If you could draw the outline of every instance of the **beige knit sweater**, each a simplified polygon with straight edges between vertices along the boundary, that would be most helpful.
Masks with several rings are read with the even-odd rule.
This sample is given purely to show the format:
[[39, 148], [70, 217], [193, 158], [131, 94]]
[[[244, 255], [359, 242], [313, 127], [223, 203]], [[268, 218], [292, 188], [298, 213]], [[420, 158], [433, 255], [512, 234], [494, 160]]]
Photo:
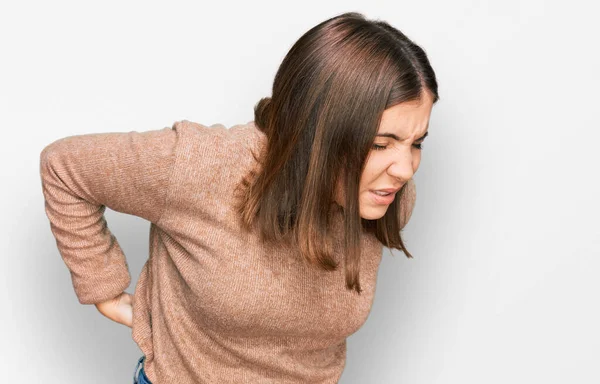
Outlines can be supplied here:
[[[150, 220], [150, 251], [135, 288], [132, 337], [146, 356], [145, 371], [152, 384], [250, 383], [337, 383], [345, 366], [346, 338], [363, 326], [371, 309], [383, 246], [372, 234], [363, 236], [360, 281], [364, 292], [360, 295], [346, 289], [344, 270], [329, 272], [305, 265], [296, 249], [260, 245], [257, 234], [241, 231], [232, 204], [234, 187], [255, 163], [250, 151], [264, 145], [265, 137], [252, 121], [227, 128], [221, 124], [209, 126], [184, 120], [159, 130], [76, 135], [59, 139], [45, 147], [41, 153], [40, 168], [46, 212], [59, 252], [71, 273], [74, 290], [80, 303], [93, 304], [115, 297], [129, 287], [131, 279], [125, 255], [107, 225], [104, 215], [105, 207]], [[332, 236], [341, 248], [343, 209], [335, 204]], [[411, 179], [408, 199], [403, 201], [402, 226], [409, 220], [415, 200], [415, 187]]]

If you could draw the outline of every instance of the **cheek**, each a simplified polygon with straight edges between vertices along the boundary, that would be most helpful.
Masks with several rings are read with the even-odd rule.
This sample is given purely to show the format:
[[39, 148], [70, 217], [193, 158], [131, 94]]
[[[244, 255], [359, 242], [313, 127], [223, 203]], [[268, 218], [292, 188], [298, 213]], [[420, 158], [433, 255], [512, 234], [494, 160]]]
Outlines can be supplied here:
[[418, 153], [413, 156], [413, 164], [412, 162], [413, 168], [413, 172], [416, 172], [420, 164], [421, 158], [421, 153], [419, 150]]
[[383, 159], [379, 159], [372, 157], [366, 164], [361, 177], [360, 183], [361, 191], [367, 190], [373, 187], [373, 183], [386, 169], [386, 165]]

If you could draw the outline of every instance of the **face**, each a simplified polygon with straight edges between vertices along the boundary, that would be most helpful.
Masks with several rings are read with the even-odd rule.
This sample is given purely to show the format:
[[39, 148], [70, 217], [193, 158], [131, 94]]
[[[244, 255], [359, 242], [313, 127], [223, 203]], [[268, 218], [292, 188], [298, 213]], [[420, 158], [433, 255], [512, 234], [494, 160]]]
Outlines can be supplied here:
[[[432, 106], [432, 98], [428, 91], [422, 100], [401, 103], [389, 108], [384, 111], [373, 146], [369, 153], [359, 184], [359, 200], [360, 214], [362, 218], [373, 220], [383, 217], [389, 206], [395, 198], [397, 192], [416, 172], [419, 166], [421, 158], [421, 145], [427, 133]], [[343, 206], [344, 199], [343, 190], [338, 188], [336, 196], [336, 202]], [[392, 193], [384, 197], [379, 191], [389, 189]]]

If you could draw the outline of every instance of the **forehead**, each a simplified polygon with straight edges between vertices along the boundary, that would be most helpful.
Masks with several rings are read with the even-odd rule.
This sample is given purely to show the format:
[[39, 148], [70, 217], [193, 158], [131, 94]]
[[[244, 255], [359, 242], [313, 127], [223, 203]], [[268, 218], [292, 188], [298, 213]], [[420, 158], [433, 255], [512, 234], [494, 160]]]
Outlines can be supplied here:
[[424, 132], [427, 128], [433, 104], [430, 97], [419, 100], [409, 101], [397, 104], [385, 110], [382, 116], [379, 128], [379, 132], [386, 131], [393, 131], [396, 133], [405, 133], [410, 136], [413, 132]]

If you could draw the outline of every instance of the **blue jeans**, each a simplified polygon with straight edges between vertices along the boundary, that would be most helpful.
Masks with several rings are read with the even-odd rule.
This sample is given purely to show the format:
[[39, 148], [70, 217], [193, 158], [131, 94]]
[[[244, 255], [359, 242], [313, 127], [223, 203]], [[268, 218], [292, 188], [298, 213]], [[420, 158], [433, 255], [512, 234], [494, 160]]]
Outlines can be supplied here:
[[[139, 359], [136, 368], [134, 372], [134, 379], [133, 383], [136, 384], [152, 384], [150, 380], [147, 377], [145, 373], [143, 368], [144, 366], [145, 355]], [[138, 368], [140, 368], [139, 373], [138, 375]], [[141, 364], [141, 369], [140, 367]]]

